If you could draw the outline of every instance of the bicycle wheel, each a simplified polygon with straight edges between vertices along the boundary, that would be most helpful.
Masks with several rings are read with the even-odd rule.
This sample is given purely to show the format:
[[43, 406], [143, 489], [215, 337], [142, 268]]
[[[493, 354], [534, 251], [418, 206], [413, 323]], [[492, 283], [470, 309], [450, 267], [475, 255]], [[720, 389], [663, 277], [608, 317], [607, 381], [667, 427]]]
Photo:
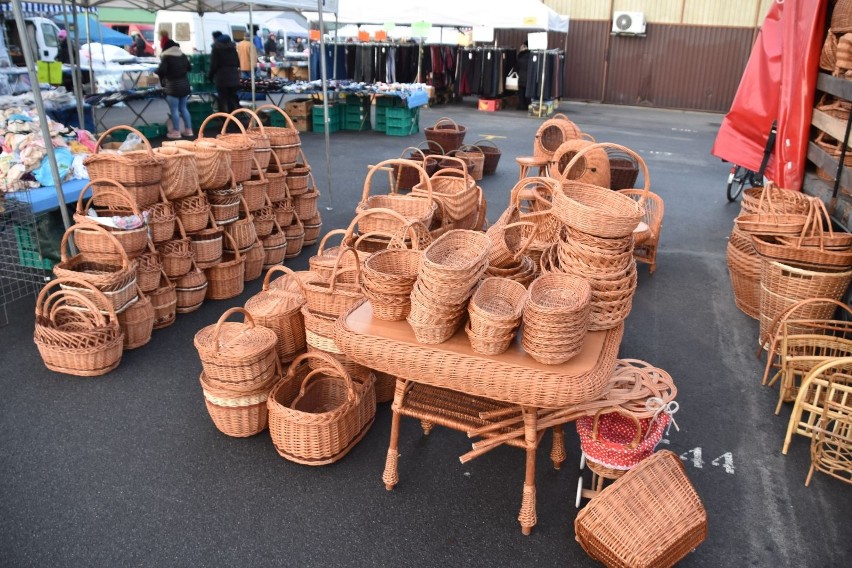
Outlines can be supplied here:
[[747, 169], [741, 166], [736, 166], [736, 168], [729, 174], [727, 188], [727, 198], [730, 203], [736, 201], [742, 192], [747, 179]]

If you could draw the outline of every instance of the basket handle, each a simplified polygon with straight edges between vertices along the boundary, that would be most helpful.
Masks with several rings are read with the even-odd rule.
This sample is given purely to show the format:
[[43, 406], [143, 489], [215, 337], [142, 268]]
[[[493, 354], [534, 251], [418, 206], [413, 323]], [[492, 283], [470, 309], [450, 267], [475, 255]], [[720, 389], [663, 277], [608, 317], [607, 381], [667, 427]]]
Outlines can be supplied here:
[[293, 378], [301, 363], [313, 359], [322, 362], [315, 370], [324, 369], [339, 375], [346, 379], [351, 391], [352, 384], [348, 373], [340, 362], [327, 353], [316, 351], [312, 351], [297, 356], [290, 364], [287, 375], [289, 380]]
[[630, 449], [636, 448], [642, 440], [642, 428], [638, 418], [631, 413], [619, 408], [605, 407], [598, 410], [595, 414], [593, 420], [592, 441], [598, 441], [598, 434], [599, 420], [602, 415], [612, 413], [618, 414], [628, 418], [635, 424], [637, 430], [634, 438], [627, 447]]
[[[418, 147], [414, 146], [411, 146], [404, 148], [399, 157], [401, 159], [406, 159], [405, 154], [409, 151], [420, 153], [421, 159], [425, 161], [426, 157], [425, 153]], [[409, 158], [412, 159], [414, 158]]]
[[644, 189], [643, 193], [639, 200], [639, 204], [643, 207], [650, 189], [650, 179], [648, 169], [645, 162], [638, 153], [626, 147], [612, 143], [594, 143], [586, 146], [577, 151], [569, 162], [564, 171], [569, 172], [584, 154], [590, 150], [600, 148], [604, 149], [611, 148], [624, 152], [635, 159], [641, 168], [643, 173]]
[[256, 111], [257, 112], [268, 109], [277, 112], [283, 116], [288, 125], [288, 128], [295, 130], [295, 126], [287, 113], [277, 106], [272, 104], [266, 104], [257, 108]]
[[221, 134], [225, 132], [229, 121], [231, 121], [237, 124], [242, 134], [246, 135], [245, 127], [234, 117], [226, 113], [218, 112], [210, 115], [204, 120], [198, 132], [197, 140], [204, 140], [204, 132], [206, 127], [210, 121], [216, 118], [223, 118], [225, 121], [223, 125]]
[[[323, 374], [335, 376], [337, 374], [335, 370], [327, 367], [322, 367], [311, 370], [303, 379], [298, 397], [294, 401], [298, 400], [303, 397], [309, 384], [314, 378]], [[348, 374], [344, 374], [341, 378], [344, 380], [347, 386], [347, 399], [349, 403], [353, 403], [356, 399], [356, 394], [350, 377]]]
[[409, 160], [395, 159], [388, 159], [369, 167], [367, 175], [364, 182], [361, 202], [365, 204], [370, 194], [371, 181], [374, 174], [381, 169], [393, 165], [398, 165], [416, 168], [420, 176], [421, 183], [425, 184], [427, 192], [427, 198], [430, 204], [433, 202], [432, 185], [424, 168], [420, 165], [413, 163]]
[[348, 245], [354, 242], [355, 238], [355, 229], [361, 220], [375, 214], [382, 214], [391, 216], [400, 221], [402, 227], [409, 223], [409, 220], [396, 211], [386, 208], [374, 208], [362, 211], [356, 215], [347, 228], [343, 242], [344, 244]]
[[263, 125], [259, 117], [256, 113], [249, 109], [244, 107], [239, 107], [241, 108], [236, 109], [230, 113], [232, 116], [236, 116], [239, 113], [244, 113], [250, 116], [248, 127], [251, 128], [252, 124], [256, 122], [262, 135], [265, 135], [265, 130]]
[[518, 226], [521, 227], [527, 226], [531, 227], [530, 233], [526, 241], [521, 246], [514, 256], [515, 261], [516, 260], [521, 257], [532, 243], [537, 235], [538, 229], [538, 224], [528, 221], [519, 221], [517, 222], [507, 224], [500, 227], [503, 232], [510, 228]]
[[262, 288], [263, 291], [268, 291], [272, 275], [281, 272], [293, 278], [297, 283], [300, 289], [303, 289], [301, 281], [293, 270], [283, 265], [275, 265], [267, 271], [263, 281]]
[[130, 126], [126, 125], [117, 125], [105, 131], [98, 139], [95, 146], [96, 153], [100, 152], [102, 141], [113, 132], [119, 130], [127, 130], [139, 136], [146, 148], [147, 153], [152, 157], [154, 157], [154, 153], [149, 141], [141, 132]]
[[458, 125], [455, 121], [448, 117], [442, 117], [434, 124], [433, 129], [437, 129], [441, 123], [450, 123], [455, 131], [460, 132], [461, 130]]
[[325, 250], [328, 239], [334, 236], [339, 235], [344, 235], [344, 238], [342, 242], [346, 242], [345, 234], [347, 236], [349, 229], [335, 229], [326, 233], [326, 234], [321, 240], [318, 247], [317, 251], [317, 255], [321, 256]]
[[561, 191], [561, 183], [557, 180], [553, 178], [543, 177], [527, 177], [518, 181], [512, 189], [510, 193], [510, 206], [519, 208], [520, 202], [520, 194], [522, 190], [530, 186], [535, 186], [536, 192], [536, 199], [542, 201], [543, 199], [539, 193], [539, 189], [545, 189], [549, 192], [551, 196], [557, 191]]
[[[84, 316], [91, 324], [91, 328], [100, 327], [104, 327], [108, 324], [103, 314], [98, 308], [89, 298], [82, 294], [73, 290], [59, 290], [53, 292], [47, 299], [45, 304], [50, 306], [49, 314], [43, 316], [56, 326], [57, 315], [63, 312], [68, 312]], [[79, 303], [84, 307], [72, 306], [67, 303], [67, 298], [73, 298]], [[91, 314], [91, 318], [85, 317]]]
[[446, 155], [446, 152], [442, 145], [435, 141], [431, 140], [425, 140], [416, 145], [419, 150], [425, 143], [427, 149], [432, 150], [432, 145], [436, 146], [439, 151], [440, 149], [440, 155]]
[[436, 172], [433, 177], [443, 173], [450, 172], [454, 170], [459, 169], [463, 172], [464, 176], [463, 176], [466, 180], [468, 177], [468, 172], [466, 162], [460, 158], [456, 156], [447, 155], [441, 160], [449, 160], [454, 162], [458, 162], [461, 166], [461, 168], [444, 168]]
[[345, 246], [340, 251], [335, 262], [330, 280], [330, 285], [329, 292], [334, 293], [338, 275], [350, 271], [350, 269], [341, 270], [340, 262], [345, 254], [350, 253], [355, 257], [355, 261], [354, 265], [356, 274], [356, 283], [360, 286], [361, 278], [361, 270], [360, 265], [361, 263], [356, 250], [350, 246]]
[[258, 172], [259, 177], [261, 182], [266, 182], [267, 180], [263, 169], [259, 167], [259, 163], [254, 153], [252, 153], [252, 161], [254, 162], [255, 168]]
[[596, 139], [590, 134], [586, 132], [581, 132], [579, 135], [579, 139], [589, 141], [593, 143], [596, 143]]
[[462, 144], [457, 150], [460, 151], [470, 153], [478, 153], [484, 156], [484, 152], [475, 144]]
[[[100, 313], [103, 308], [109, 311], [113, 321], [115, 321], [116, 315], [111, 301], [96, 287], [88, 281], [78, 278], [67, 278], [56, 278], [47, 283], [40, 291], [37, 298], [35, 312], [36, 316], [45, 316], [51, 297], [55, 294], [73, 292], [73, 290], [67, 290], [60, 288], [63, 284], [72, 286], [76, 288], [84, 288], [91, 292], [103, 307], [95, 306], [91, 299], [86, 298], [94, 310]], [[58, 289], [51, 292], [54, 288]]]
[[249, 311], [241, 307], [232, 307], [223, 313], [218, 320], [213, 332], [212, 340], [213, 344], [213, 355], [218, 355], [219, 347], [219, 336], [223, 323], [233, 314], [240, 313], [244, 316], [244, 324], [248, 325], [250, 330], [255, 327], [255, 322]]
[[559, 119], [570, 120], [564, 113], [555, 113], [551, 118], [551, 120]]
[[233, 248], [228, 251], [229, 252], [233, 251], [236, 261], [239, 261], [243, 258], [237, 246], [235, 239], [231, 236], [229, 232], [223, 231], [223, 237], [229, 240]]
[[97, 231], [107, 236], [108, 240], [112, 243], [121, 259], [121, 266], [125, 271], [129, 266], [129, 259], [123, 247], [113, 234], [98, 223], [84, 223], [73, 225], [68, 228], [63, 235], [60, 246], [61, 261], [66, 262], [69, 258], [67, 252], [69, 237], [79, 229], [92, 230]]
[[[78, 197], [76, 210], [77, 214], [85, 216], [95, 197], [94, 192], [94, 188], [95, 184], [108, 184], [115, 187], [104, 189], [99, 191], [99, 195], [111, 195], [121, 197], [129, 206], [129, 208], [135, 215], [142, 216], [136, 204], [136, 202], [127, 190], [124, 185], [110, 178], [100, 178], [94, 181], [89, 181], [83, 188]], [[83, 206], [83, 202], [84, 196], [89, 189], [92, 189], [92, 194]]]
[[185, 240], [188, 238], [182, 222], [178, 216], [176, 214], [175, 218], [176, 226], [177, 226], [180, 237], [181, 240]]

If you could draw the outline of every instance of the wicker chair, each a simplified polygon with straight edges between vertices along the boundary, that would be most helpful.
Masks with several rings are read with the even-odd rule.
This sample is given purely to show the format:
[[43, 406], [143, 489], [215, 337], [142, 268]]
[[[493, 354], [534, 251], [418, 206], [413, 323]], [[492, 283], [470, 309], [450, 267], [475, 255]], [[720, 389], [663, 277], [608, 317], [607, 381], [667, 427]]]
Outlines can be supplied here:
[[[843, 357], [824, 362], [811, 370], [803, 380], [795, 401], [781, 453], [786, 454], [794, 432], [810, 438], [815, 437], [819, 430], [826, 430], [826, 424], [833, 424], [833, 429], [828, 432], [832, 434], [836, 433], [842, 428], [843, 420], [834, 420], [852, 412], [852, 357]], [[828, 402], [834, 403], [828, 406]]]
[[[793, 306], [778, 318], [777, 326], [772, 326], [776, 330], [771, 344], [762, 384], [771, 386], [780, 381], [779, 398], [775, 413], [779, 415], [783, 402], [795, 402], [801, 380], [818, 364], [833, 359], [852, 356], [852, 309], [845, 304], [831, 299], [818, 298], [802, 300]], [[808, 317], [809, 308], [821, 304], [833, 304], [848, 317], [849, 321], [837, 319], [828, 320]], [[779, 370], [768, 380], [771, 367], [775, 367]]]
[[[645, 214], [643, 221], [647, 227], [643, 234], [637, 234], [636, 242], [634, 250], [634, 257], [637, 261], [649, 264], [649, 273], [653, 273], [656, 267], [656, 261], [659, 239], [664, 213], [664, 200], [649, 190], [644, 204]], [[618, 192], [630, 197], [638, 202], [645, 193], [642, 189], [625, 189]]]
[[817, 470], [852, 485], [852, 408], [829, 401], [826, 406], [811, 443], [811, 466], [804, 485], [809, 486], [814, 470]]

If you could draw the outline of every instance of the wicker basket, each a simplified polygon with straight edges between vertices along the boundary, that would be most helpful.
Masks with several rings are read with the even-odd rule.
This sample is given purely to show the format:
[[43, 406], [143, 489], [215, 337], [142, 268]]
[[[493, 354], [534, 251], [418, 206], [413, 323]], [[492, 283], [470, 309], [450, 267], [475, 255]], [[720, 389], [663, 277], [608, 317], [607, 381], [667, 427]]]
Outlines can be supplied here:
[[554, 153], [558, 150], [559, 146], [568, 140], [580, 138], [581, 132], [579, 128], [563, 114], [559, 113], [544, 122], [539, 128], [535, 136], [534, 147], [534, 157], [546, 157], [548, 160], [552, 160]]
[[202, 190], [206, 191], [218, 189], [226, 185], [231, 177], [231, 154], [229, 149], [215, 140], [203, 139], [201, 131], [196, 141], [167, 141], [162, 144], [166, 147], [172, 146], [192, 152], [195, 155], [199, 185]]
[[318, 212], [317, 203], [320, 193], [313, 184], [309, 191], [293, 197], [295, 213], [304, 223], [317, 216]]
[[34, 340], [45, 365], [49, 370], [79, 376], [100, 376], [119, 366], [123, 351], [124, 336], [119, 325], [118, 317], [109, 300], [97, 288], [82, 280], [70, 278], [64, 279], [60, 278], [50, 282], [40, 291], [36, 303]]
[[255, 169], [252, 173], [259, 174], [268, 167], [271, 157], [271, 145], [270, 138], [258, 115], [249, 109], [245, 108], [240, 108], [233, 111], [230, 115], [235, 116], [240, 113], [244, 113], [250, 116], [247, 132], [248, 136], [254, 142], [254, 149]]
[[[477, 191], [475, 180], [469, 176], [467, 167], [461, 159], [450, 156], [446, 156], [444, 160], [455, 165], [453, 167], [442, 169], [433, 174], [429, 181], [434, 199], [439, 202], [444, 219], [452, 223], [461, 221], [478, 211], [479, 203], [479, 195]], [[428, 193], [428, 186], [422, 182], [412, 188], [412, 195], [421, 196]]]
[[293, 380], [303, 361], [313, 358], [320, 361], [321, 368], [310, 371], [304, 379], [298, 395], [288, 408], [276, 400], [275, 394], [268, 399], [269, 407], [270, 432], [276, 449], [281, 456], [292, 461], [308, 465], [322, 465], [339, 461], [362, 438], [372, 424], [375, 414], [375, 378], [371, 376], [363, 385], [357, 385], [339, 362], [329, 356], [317, 353], [300, 355], [292, 362], [288, 371], [287, 380]]
[[[625, 237], [632, 234], [644, 216], [644, 196], [637, 201], [625, 195], [600, 187], [566, 180], [562, 185], [562, 192], [554, 192], [552, 213], [565, 224], [595, 236], [609, 238]], [[603, 143], [590, 145], [578, 151], [567, 167], [569, 172], [583, 155], [598, 148], [613, 148], [632, 155], [642, 165], [645, 194], [649, 191], [650, 179], [644, 160], [629, 148], [613, 144]]]
[[193, 257], [193, 250], [192, 241], [187, 235], [178, 219], [177, 225], [178, 229], [177, 238], [174, 238], [158, 246], [158, 250], [162, 259], [164, 272], [171, 279], [179, 278], [187, 273], [191, 269]]
[[536, 236], [536, 227], [534, 223], [525, 221], [519, 221], [514, 223], [502, 224], [496, 224], [488, 229], [486, 233], [490, 240], [489, 257], [489, 267], [504, 268], [516, 265], [518, 261], [524, 254]]
[[[243, 191], [242, 195], [246, 202], [250, 211], [256, 211], [267, 205], [268, 191], [268, 181], [266, 176], [262, 170], [257, 173], [253, 174], [249, 180], [245, 180], [242, 184]], [[253, 158], [254, 163], [257, 164], [256, 159]]]
[[183, 276], [175, 280], [177, 305], [177, 313], [189, 313], [194, 311], [201, 307], [205, 298], [208, 285], [207, 277], [204, 271], [193, 260], [191, 270]]
[[[319, 275], [303, 283], [303, 290], [306, 300], [307, 307], [314, 313], [331, 317], [337, 317], [348, 311], [352, 306], [363, 298], [360, 286], [360, 263], [355, 250], [350, 247], [345, 247], [340, 250], [331, 274], [330, 279], [326, 280]], [[347, 254], [351, 254], [354, 260], [348, 267], [340, 262]], [[344, 276], [354, 269], [355, 275], [354, 281]]]
[[411, 303], [410, 295], [417, 278], [422, 258], [422, 252], [417, 250], [397, 249], [389, 249], [374, 253], [365, 260], [362, 273], [362, 292], [370, 300], [374, 316], [378, 319], [390, 321], [402, 321], [409, 315]]
[[209, 227], [193, 233], [189, 235], [191, 240], [193, 255], [195, 262], [203, 269], [219, 262], [222, 258], [223, 244], [223, 237], [224, 231], [215, 224], [211, 213], [209, 216]]
[[310, 246], [316, 243], [321, 232], [322, 226], [322, 220], [319, 211], [314, 216], [304, 221], [304, 227], [305, 233], [303, 246]]
[[228, 224], [235, 221], [239, 218], [242, 192], [242, 185], [237, 185], [232, 176], [230, 186], [206, 192], [212, 214], [217, 224], [222, 225]]
[[[519, 180], [513, 188], [510, 195], [510, 206], [501, 216], [495, 224], [505, 224], [518, 221], [532, 222], [534, 226], [522, 233], [525, 238], [534, 232], [535, 236], [528, 246], [527, 253], [538, 267], [543, 252], [558, 240], [562, 224], [552, 212], [552, 196], [556, 193], [561, 191], [561, 183], [553, 178], [539, 177], [531, 177]], [[520, 208], [524, 202], [531, 203], [529, 211], [523, 212]]]
[[[206, 326], [197, 332], [194, 338], [194, 344], [198, 352], [208, 382], [213, 386], [237, 392], [251, 391], [269, 382], [276, 369], [276, 347], [277, 337], [272, 330], [257, 325], [250, 313], [243, 308], [235, 307], [224, 312], [215, 325]], [[226, 321], [234, 314], [243, 314], [244, 323], [230, 322]]]
[[304, 320], [301, 312], [301, 308], [305, 302], [304, 296], [274, 289], [270, 289], [270, 280], [276, 273], [284, 273], [298, 283], [298, 278], [291, 270], [283, 266], [276, 266], [267, 271], [261, 291], [246, 302], [245, 308], [252, 316], [257, 324], [272, 330], [277, 336], [276, 352], [280, 361], [289, 361], [305, 349], [306, 345]]
[[287, 171], [282, 167], [276, 153], [271, 153], [275, 163], [274, 169], [271, 164], [266, 172], [266, 176], [268, 183], [267, 194], [271, 202], [275, 203], [289, 199], [290, 195], [286, 180], [287, 178]]
[[663, 450], [652, 455], [601, 492], [579, 512], [575, 520], [576, 539], [592, 559], [613, 567], [662, 566], [673, 566], [703, 542], [707, 533], [707, 516], [703, 505], [686, 475], [683, 464], [676, 454]]
[[523, 312], [524, 328], [522, 338], [522, 346], [529, 355], [541, 363], [550, 365], [563, 363], [579, 353], [582, 348], [589, 325], [590, 305], [592, 293], [591, 286], [587, 280], [564, 274], [553, 274], [542, 275], [529, 286], [529, 297]]
[[193, 233], [205, 229], [208, 224], [211, 209], [207, 196], [199, 191], [194, 195], [173, 201], [176, 216], [181, 220], [185, 230], [189, 233]]
[[236, 248], [234, 241], [230, 235], [225, 234], [225, 239], [234, 248], [233, 252], [223, 253], [221, 261], [211, 266], [205, 270], [208, 282], [208, 286], [206, 294], [206, 299], [228, 299], [240, 295], [244, 289], [245, 259]]
[[295, 213], [295, 209], [291, 200], [288, 198], [286, 200], [274, 203], [273, 205], [277, 222], [282, 228], [287, 227], [292, 224]]
[[[86, 230], [86, 226], [96, 224], [110, 233], [120, 244], [129, 258], [134, 258], [141, 254], [146, 248], [148, 243], [148, 229], [145, 224], [133, 229], [121, 229], [102, 224], [88, 215], [93, 198], [89, 198], [84, 204], [83, 197], [94, 182], [89, 182], [80, 193], [73, 218], [76, 223], [81, 225], [74, 238], [75, 244], [81, 252], [95, 254], [107, 254], [114, 253], [114, 245], [112, 241], [104, 237], [102, 231]], [[142, 215], [131, 196], [121, 184], [112, 180], [102, 179], [99, 183], [113, 186], [101, 190], [100, 194], [105, 197], [110, 196], [110, 202], [121, 204], [118, 207], [97, 211], [98, 217], [124, 216], [135, 215], [142, 221]]]
[[262, 243], [258, 238], [254, 244], [242, 251], [245, 260], [244, 269], [244, 282], [249, 282], [259, 278], [262, 273], [265, 259], [265, 254]]
[[170, 281], [164, 272], [161, 272], [161, 279], [158, 288], [147, 295], [150, 300], [155, 312], [154, 329], [159, 329], [167, 327], [173, 324], [176, 318], [177, 298], [175, 285]]
[[463, 160], [465, 159], [470, 161], [469, 173], [472, 178], [477, 181], [482, 180], [484, 173], [485, 154], [478, 146], [470, 145], [461, 145], [454, 155]]
[[305, 233], [304, 226], [300, 220], [294, 214], [292, 222], [290, 225], [284, 228], [287, 243], [285, 259], [293, 258], [299, 255], [303, 246]]
[[206, 374], [202, 372], [200, 379], [206, 407], [211, 418], [217, 429], [224, 434], [233, 437], [249, 437], [264, 431], [268, 425], [267, 400], [271, 390], [281, 374], [279, 369], [266, 384], [260, 385], [255, 389], [247, 392], [236, 392], [212, 385]]
[[309, 186], [309, 177], [311, 169], [304, 154], [300, 149], [298, 154], [301, 161], [294, 164], [287, 172], [286, 180], [291, 196], [294, 197], [307, 191]]
[[492, 140], [482, 139], [474, 142], [473, 146], [477, 147], [484, 155], [483, 171], [483, 175], [491, 175], [496, 172], [502, 152]]
[[146, 345], [150, 340], [154, 328], [155, 318], [155, 311], [151, 301], [142, 291], [138, 290], [138, 300], [118, 315], [118, 319], [124, 336], [124, 350], [132, 350]]
[[[206, 118], [199, 130], [199, 139], [203, 138], [204, 130], [210, 121], [219, 118], [224, 119], [221, 133], [216, 138], [217, 144], [228, 149], [230, 153], [230, 163], [231, 173], [238, 184], [251, 178], [255, 145], [240, 121], [230, 115], [223, 113], [214, 113]], [[236, 124], [239, 130], [239, 134], [228, 134], [226, 131], [229, 123]]]
[[[399, 159], [412, 162], [422, 167], [430, 177], [437, 169], [437, 160], [431, 156], [427, 156], [419, 147], [407, 147], [402, 152]], [[404, 190], [409, 190], [420, 181], [420, 172], [415, 168], [411, 168], [405, 165], [393, 165], [396, 187], [397, 191]], [[406, 152], [411, 153], [406, 158]]]
[[137, 284], [140, 290], [147, 293], [153, 290], [158, 286], [160, 278], [160, 273], [163, 267], [162, 260], [158, 252], [154, 247], [152, 243], [148, 242], [148, 250], [136, 258], [137, 266], [136, 276], [137, 278]]
[[273, 232], [266, 237], [261, 239], [264, 251], [264, 255], [263, 268], [269, 268], [275, 265], [279, 265], [285, 259], [287, 245], [286, 234], [274, 218], [273, 220]]
[[[53, 267], [54, 274], [59, 278], [67, 278], [84, 281], [94, 286], [109, 299], [115, 312], [119, 313], [137, 299], [136, 264], [135, 260], [130, 260], [117, 240], [107, 230], [96, 224], [89, 226], [71, 225], [64, 234], [60, 245], [61, 261]], [[82, 229], [100, 231], [114, 245], [110, 256], [81, 253], [68, 257], [68, 239]], [[90, 293], [88, 289], [81, 289], [80, 293], [85, 295]]]
[[170, 201], [190, 196], [196, 194], [199, 188], [199, 174], [196, 155], [187, 149], [175, 146], [163, 146], [152, 151], [163, 160], [161, 186], [165, 197]]
[[[369, 169], [364, 183], [361, 201], [356, 208], [356, 213], [362, 213], [371, 209], [390, 209], [401, 215], [408, 222], [419, 221], [428, 228], [431, 224], [438, 205], [433, 201], [432, 190], [432, 185], [423, 168], [407, 160], [392, 159], [383, 161]], [[405, 166], [419, 170], [421, 182], [425, 187], [425, 197], [395, 194], [370, 196], [371, 183], [374, 173], [393, 165]], [[406, 223], [401, 223], [398, 218], [387, 215], [372, 215], [359, 226], [362, 233], [375, 232], [394, 232], [402, 227]]]
[[270, 104], [261, 106], [256, 109], [257, 114], [265, 110], [279, 113], [287, 123], [288, 127], [271, 127], [267, 126], [265, 129], [266, 133], [269, 137], [272, 151], [280, 161], [280, 166], [284, 169], [292, 168], [295, 164], [301, 147], [300, 136], [298, 131], [290, 118], [283, 110], [276, 106]]
[[469, 321], [466, 331], [475, 352], [488, 355], [497, 355], [507, 350], [521, 321], [527, 297], [527, 290], [522, 284], [508, 279], [492, 277], [483, 280], [472, 297], [468, 307]]
[[[224, 232], [231, 236], [239, 249], [244, 249], [250, 246], [257, 241], [257, 234], [254, 223], [254, 217], [250, 211], [244, 199], [240, 196], [241, 212], [239, 218], [223, 227]], [[224, 248], [228, 250], [227, 241]]]
[[466, 127], [459, 125], [450, 118], [444, 117], [438, 120], [433, 126], [424, 128], [425, 138], [430, 144], [430, 149], [433, 148], [432, 142], [436, 144], [434, 147], [436, 150], [440, 148], [442, 152], [449, 152], [457, 149], [462, 145], [466, 132]]
[[176, 222], [177, 217], [173, 205], [165, 200], [150, 206], [145, 209], [148, 219], [148, 226], [150, 230], [150, 237], [153, 242], [157, 244], [167, 241], [174, 235]]
[[[554, 153], [549, 168], [550, 175], [562, 181], [573, 181], [605, 188], [611, 188], [611, 166], [607, 150], [599, 147], [587, 150], [576, 160], [573, 159], [580, 151], [595, 144], [595, 142], [581, 139], [571, 139], [562, 143]], [[573, 162], [572, 167], [567, 166]]]
[[272, 232], [276, 218], [274, 209], [271, 203], [267, 201], [267, 204], [263, 207], [253, 212], [255, 231], [258, 237], [262, 239], [270, 235]]
[[[163, 159], [154, 153], [147, 139], [138, 131], [128, 126], [116, 126], [105, 131], [97, 140], [95, 153], [88, 155], [83, 162], [87, 169], [90, 179], [96, 183], [93, 189], [95, 205], [105, 207], [122, 207], [121, 202], [116, 202], [111, 195], [99, 197], [100, 180], [115, 180], [124, 186], [132, 196], [137, 206], [142, 207], [155, 203], [160, 197], [160, 185], [162, 177]], [[101, 151], [101, 144], [106, 137], [118, 130], [127, 130], [139, 136], [145, 146], [145, 150], [118, 153]]]

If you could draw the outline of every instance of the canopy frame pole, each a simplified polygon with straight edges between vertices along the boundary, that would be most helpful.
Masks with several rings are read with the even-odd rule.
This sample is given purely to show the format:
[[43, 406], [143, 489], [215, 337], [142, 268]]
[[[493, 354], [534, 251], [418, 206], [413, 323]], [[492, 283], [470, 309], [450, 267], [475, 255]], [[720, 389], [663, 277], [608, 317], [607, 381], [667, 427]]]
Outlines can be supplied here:
[[323, 107], [325, 130], [324, 134], [325, 138], [326, 165], [327, 173], [328, 195], [328, 203], [327, 210], [333, 210], [332, 181], [330, 150], [329, 115], [328, 100], [327, 69], [325, 53], [323, 5], [323, 0], [317, 0], [319, 17], [320, 37], [320, 59], [321, 79], [323, 99]]
[[69, 58], [69, 64], [72, 68], [71, 76], [72, 80], [72, 88], [75, 97], [78, 119], [78, 124], [80, 129], [85, 129], [84, 99], [82, 93], [81, 78], [79, 75], [79, 66], [78, 62], [79, 56], [79, 48], [75, 47], [75, 43], [72, 39], [72, 35], [68, 33], [69, 25], [66, 0], [62, 0], [62, 7], [66, 36], [65, 40]]
[[[87, 13], [85, 19], [85, 24], [87, 43], [86, 43], [88, 51], [90, 79], [90, 94], [97, 94], [97, 87], [96, 82], [94, 76], [92, 59], [92, 55], [91, 40], [89, 19]], [[76, 13], [75, 15], [75, 23], [76, 21]]]
[[256, 88], [255, 77], [259, 60], [260, 54], [254, 44], [255, 33], [253, 17], [253, 2], [249, 1], [249, 17], [250, 15], [249, 27], [250, 41], [252, 45], [252, 48], [255, 52], [255, 57], [254, 62], [252, 65], [251, 56], [251, 50], [250, 53], [250, 64], [251, 72], [250, 70], [251, 91], [252, 109], [256, 109]]
[[[52, 176], [56, 190], [57, 198], [65, 230], [71, 226], [71, 222], [64, 197], [59, 170], [54, 151], [48, 123], [37, 75], [35, 58], [29, 41], [20, 41], [32, 89], [32, 93], [38, 116], [41, 134], [43, 138]], [[27, 33], [26, 23], [24, 19], [20, 0], [12, 0], [12, 6], [16, 23], [19, 29]]]

